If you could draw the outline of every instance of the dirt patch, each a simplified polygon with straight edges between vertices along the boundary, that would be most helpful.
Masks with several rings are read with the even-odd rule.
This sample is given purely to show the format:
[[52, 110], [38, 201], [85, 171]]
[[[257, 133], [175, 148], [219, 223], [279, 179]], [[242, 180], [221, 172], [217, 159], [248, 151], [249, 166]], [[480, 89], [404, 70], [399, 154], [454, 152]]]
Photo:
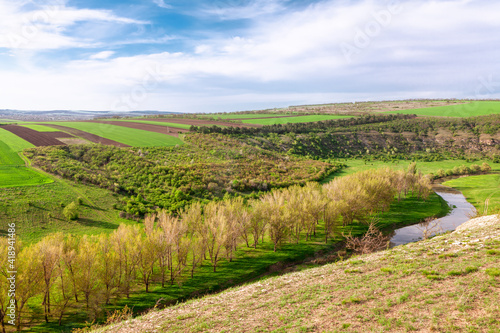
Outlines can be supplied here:
[[52, 125], [47, 124], [46, 126], [50, 126], [50, 127], [65, 131], [89, 141], [95, 143], [97, 143], [105, 145], [109, 145], [119, 147], [130, 147], [130, 146], [119, 142], [101, 137], [93, 134], [76, 129], [68, 127], [57, 125]]
[[[45, 132], [43, 133], [49, 136], [57, 139], [64, 138], [73, 138], [74, 136], [68, 133], [64, 132], [59, 132], [55, 131], [57, 132]], [[60, 141], [62, 141], [61, 139]]]
[[130, 122], [114, 121], [90, 121], [88, 122], [107, 124], [131, 128], [149, 131], [159, 133], [176, 137], [178, 137], [179, 133], [185, 133], [190, 131], [185, 129], [178, 128], [160, 125], [149, 124], [143, 123]]
[[90, 142], [86, 140], [79, 138], [71, 137], [73, 138], [60, 138], [60, 141], [64, 142], [67, 145], [87, 144], [90, 144]]
[[15, 125], [6, 125], [1, 127], [14, 134], [36, 146], [46, 146], [64, 145], [66, 144], [49, 135], [45, 132], [39, 132], [29, 128]]
[[165, 122], [175, 123], [182, 124], [198, 126], [210, 125], [214, 125], [234, 127], [261, 127], [264, 125], [256, 124], [251, 124], [235, 123], [219, 121], [215, 121], [195, 119], [179, 119], [169, 118], [167, 119], [154, 119], [154, 121]]

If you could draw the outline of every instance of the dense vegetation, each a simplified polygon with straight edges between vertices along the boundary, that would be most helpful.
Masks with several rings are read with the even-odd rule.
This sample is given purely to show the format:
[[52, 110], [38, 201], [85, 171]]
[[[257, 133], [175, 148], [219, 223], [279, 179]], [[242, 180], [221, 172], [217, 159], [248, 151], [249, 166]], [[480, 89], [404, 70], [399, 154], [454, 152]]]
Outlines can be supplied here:
[[362, 117], [303, 124], [293, 124], [266, 126], [259, 128], [242, 128], [192, 127], [191, 131], [206, 133], [222, 133], [230, 135], [250, 144], [270, 150], [316, 159], [345, 158], [355, 157], [367, 159], [383, 159], [387, 160], [410, 159], [421, 161], [440, 160], [450, 158], [460, 159], [483, 158], [494, 158], [500, 151], [500, 144], [496, 135], [500, 129], [500, 115], [485, 116], [470, 118], [417, 118], [412, 115], [368, 115]]
[[283, 155], [242, 144], [238, 141], [221, 135], [207, 135], [195, 134], [188, 137], [189, 145], [173, 148], [159, 147], [144, 149], [135, 148], [127, 149], [98, 145], [83, 145], [39, 148], [27, 150], [26, 155], [31, 158], [34, 164], [46, 171], [77, 181], [96, 185], [131, 197], [118, 208], [133, 216], [138, 216], [161, 208], [171, 212], [177, 212], [193, 201], [205, 201], [220, 198], [227, 194], [249, 193], [255, 191], [266, 191], [272, 188], [289, 186], [295, 184], [303, 184], [308, 181], [321, 179], [340, 168], [339, 164], [307, 160]]

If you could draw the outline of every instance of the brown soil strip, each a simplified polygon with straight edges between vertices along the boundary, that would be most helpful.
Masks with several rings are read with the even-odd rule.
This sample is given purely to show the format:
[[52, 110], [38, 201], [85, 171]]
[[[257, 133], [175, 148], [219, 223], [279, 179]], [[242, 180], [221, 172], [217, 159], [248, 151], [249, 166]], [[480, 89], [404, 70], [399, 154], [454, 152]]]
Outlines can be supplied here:
[[45, 134], [53, 138], [59, 139], [60, 138], [73, 138], [74, 136], [68, 133], [64, 132], [42, 132]]
[[46, 132], [39, 132], [29, 128], [16, 125], [7, 125], [0, 127], [14, 134], [36, 146], [47, 146], [62, 145], [66, 144], [51, 136], [46, 134]]
[[132, 122], [126, 121], [90, 121], [88, 122], [107, 124], [120, 126], [124, 127], [137, 129], [149, 131], [177, 137], [179, 132], [184, 133], [189, 132], [189, 130], [185, 129], [178, 128], [160, 125], [149, 124]]
[[197, 119], [179, 119], [167, 118], [163, 118], [161, 119], [150, 119], [153, 121], [166, 122], [182, 124], [198, 126], [211, 125], [213, 125], [239, 127], [261, 127], [264, 125], [256, 124], [249, 124], [235, 123], [219, 121], [213, 121]]
[[46, 124], [46, 126], [50, 126], [50, 127], [68, 132], [74, 135], [82, 138], [91, 142], [105, 145], [109, 145], [119, 147], [130, 147], [130, 146], [119, 142], [101, 137], [93, 134], [76, 129], [68, 127], [58, 125]]

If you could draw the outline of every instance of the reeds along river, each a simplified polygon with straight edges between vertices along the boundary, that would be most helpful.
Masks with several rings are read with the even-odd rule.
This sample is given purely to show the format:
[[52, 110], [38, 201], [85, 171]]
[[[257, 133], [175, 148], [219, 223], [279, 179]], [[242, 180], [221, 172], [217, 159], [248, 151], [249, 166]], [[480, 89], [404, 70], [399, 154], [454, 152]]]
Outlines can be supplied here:
[[452, 188], [441, 185], [434, 185], [433, 187], [434, 191], [448, 203], [452, 209], [450, 213], [447, 216], [434, 220], [396, 229], [390, 241], [390, 246], [392, 247], [416, 241], [441, 233], [454, 230], [460, 225], [472, 218], [476, 213], [474, 206], [468, 202], [462, 193]]

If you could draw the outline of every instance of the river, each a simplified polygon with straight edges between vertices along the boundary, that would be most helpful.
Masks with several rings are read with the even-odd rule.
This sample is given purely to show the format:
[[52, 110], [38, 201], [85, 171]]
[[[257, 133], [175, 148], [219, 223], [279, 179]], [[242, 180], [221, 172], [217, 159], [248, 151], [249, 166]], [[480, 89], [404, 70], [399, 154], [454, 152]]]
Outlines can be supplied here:
[[441, 197], [445, 200], [452, 209], [447, 216], [434, 220], [396, 229], [390, 241], [390, 246], [392, 247], [420, 240], [426, 237], [454, 230], [460, 225], [472, 218], [476, 213], [474, 206], [467, 201], [463, 194], [459, 191], [449, 187], [437, 184], [433, 186], [433, 190]]

